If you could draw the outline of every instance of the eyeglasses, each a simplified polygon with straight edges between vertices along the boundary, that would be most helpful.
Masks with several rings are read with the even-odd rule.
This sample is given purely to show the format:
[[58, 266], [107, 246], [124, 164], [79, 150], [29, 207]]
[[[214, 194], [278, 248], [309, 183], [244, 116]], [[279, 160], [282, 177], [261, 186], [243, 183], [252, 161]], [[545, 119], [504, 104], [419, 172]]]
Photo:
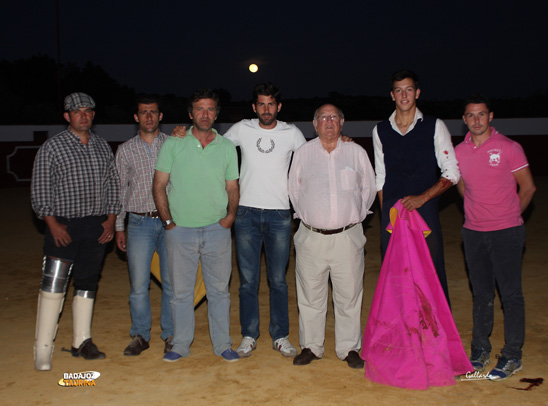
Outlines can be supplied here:
[[318, 116], [316, 119], [319, 121], [324, 121], [322, 122], [330, 121], [334, 121], [338, 119], [339, 119], [339, 115], [321, 115], [323, 116]]

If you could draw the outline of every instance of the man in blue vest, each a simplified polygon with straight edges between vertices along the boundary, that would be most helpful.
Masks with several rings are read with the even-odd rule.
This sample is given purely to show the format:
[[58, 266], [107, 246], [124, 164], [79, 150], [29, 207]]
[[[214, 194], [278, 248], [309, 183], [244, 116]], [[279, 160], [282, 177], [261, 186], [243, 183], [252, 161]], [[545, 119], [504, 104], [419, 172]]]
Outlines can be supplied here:
[[381, 206], [381, 248], [383, 258], [391, 235], [385, 230], [389, 222], [389, 210], [400, 198], [407, 211], [417, 210], [429, 226], [432, 232], [426, 240], [442, 287], [449, 304], [449, 297], [445, 270], [442, 235], [438, 209], [438, 196], [459, 182], [460, 175], [449, 131], [443, 121], [434, 117], [424, 116], [416, 106], [416, 101], [420, 96], [419, 80], [416, 74], [406, 69], [393, 74], [391, 78], [391, 96], [397, 108], [389, 119], [378, 124], [373, 131], [376, 178], [376, 186]]

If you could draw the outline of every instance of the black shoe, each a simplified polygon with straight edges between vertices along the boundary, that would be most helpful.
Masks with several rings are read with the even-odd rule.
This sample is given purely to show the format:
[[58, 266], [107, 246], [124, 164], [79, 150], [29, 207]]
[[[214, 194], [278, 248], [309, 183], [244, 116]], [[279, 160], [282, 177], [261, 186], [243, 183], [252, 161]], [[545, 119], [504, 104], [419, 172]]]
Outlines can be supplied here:
[[124, 353], [125, 356], [137, 356], [141, 354], [141, 352], [149, 348], [149, 342], [145, 341], [143, 337], [139, 335], [137, 335], [133, 337], [133, 341], [125, 348]]
[[293, 364], [296, 365], [306, 365], [310, 364], [313, 360], [319, 360], [320, 358], [315, 355], [310, 349], [306, 348], [304, 348], [300, 354], [293, 359]]
[[343, 360], [347, 362], [347, 363], [350, 368], [356, 369], [360, 369], [364, 368], [364, 359], [363, 361], [357, 351], [353, 350], [348, 353], [346, 358]]
[[106, 357], [104, 353], [99, 351], [96, 345], [93, 343], [91, 337], [82, 342], [79, 348], [71, 347], [71, 352], [72, 356], [77, 357], [82, 357], [87, 360], [103, 359]]
[[164, 350], [164, 354], [166, 354], [172, 350], [173, 346], [172, 342], [173, 338], [173, 336], [169, 336], [164, 340], [165, 344]]

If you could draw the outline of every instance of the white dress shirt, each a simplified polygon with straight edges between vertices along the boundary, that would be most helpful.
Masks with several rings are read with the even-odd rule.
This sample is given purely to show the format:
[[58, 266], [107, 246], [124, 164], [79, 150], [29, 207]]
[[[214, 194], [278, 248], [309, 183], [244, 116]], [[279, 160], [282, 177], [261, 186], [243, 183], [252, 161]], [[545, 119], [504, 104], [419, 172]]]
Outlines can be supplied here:
[[299, 218], [306, 224], [315, 228], [324, 229], [335, 229], [362, 222], [367, 215], [376, 195], [375, 188], [374, 172], [369, 159], [365, 150], [357, 144], [349, 142], [342, 142], [339, 138], [335, 149], [330, 153], [326, 151], [318, 137], [301, 146], [295, 153], [289, 176], [289, 195], [295, 211], [295, 217]]
[[[460, 178], [460, 173], [451, 138], [451, 134], [443, 121], [436, 118], [434, 141], [435, 153], [438, 165], [441, 170], [441, 176], [450, 180], [453, 184], [457, 184]], [[383, 189], [386, 173], [385, 169], [383, 147], [378, 134], [377, 125], [373, 130], [373, 141], [375, 161], [376, 183], [376, 190], [379, 191]], [[416, 107], [415, 116], [413, 122], [409, 127], [406, 134], [402, 134], [395, 121], [396, 111], [388, 118], [392, 128], [397, 132], [403, 136], [412, 131], [418, 120], [423, 120], [423, 113]]]

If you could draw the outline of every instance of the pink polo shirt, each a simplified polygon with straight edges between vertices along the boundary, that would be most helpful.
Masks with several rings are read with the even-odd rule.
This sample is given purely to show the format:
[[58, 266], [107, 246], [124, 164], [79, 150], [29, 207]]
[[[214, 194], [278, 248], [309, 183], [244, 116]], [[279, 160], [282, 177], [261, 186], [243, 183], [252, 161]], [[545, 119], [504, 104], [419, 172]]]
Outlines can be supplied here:
[[464, 199], [465, 220], [464, 227], [471, 230], [480, 231], [493, 231], [518, 226], [523, 223], [519, 198], [517, 192], [517, 183], [513, 173], [528, 166], [527, 160], [521, 145], [499, 133], [492, 127], [491, 137], [478, 147], [472, 142], [470, 132], [465, 136], [465, 140], [456, 147], [455, 151], [463, 181], [465, 186]]
[[301, 219], [305, 223], [313, 227], [323, 229], [335, 229], [363, 221], [368, 213], [376, 195], [374, 172], [366, 152], [360, 145], [350, 142], [342, 142], [339, 137], [336, 148], [330, 153], [326, 151], [318, 137], [303, 145], [295, 152], [289, 175], [289, 195], [295, 211], [295, 216]]

